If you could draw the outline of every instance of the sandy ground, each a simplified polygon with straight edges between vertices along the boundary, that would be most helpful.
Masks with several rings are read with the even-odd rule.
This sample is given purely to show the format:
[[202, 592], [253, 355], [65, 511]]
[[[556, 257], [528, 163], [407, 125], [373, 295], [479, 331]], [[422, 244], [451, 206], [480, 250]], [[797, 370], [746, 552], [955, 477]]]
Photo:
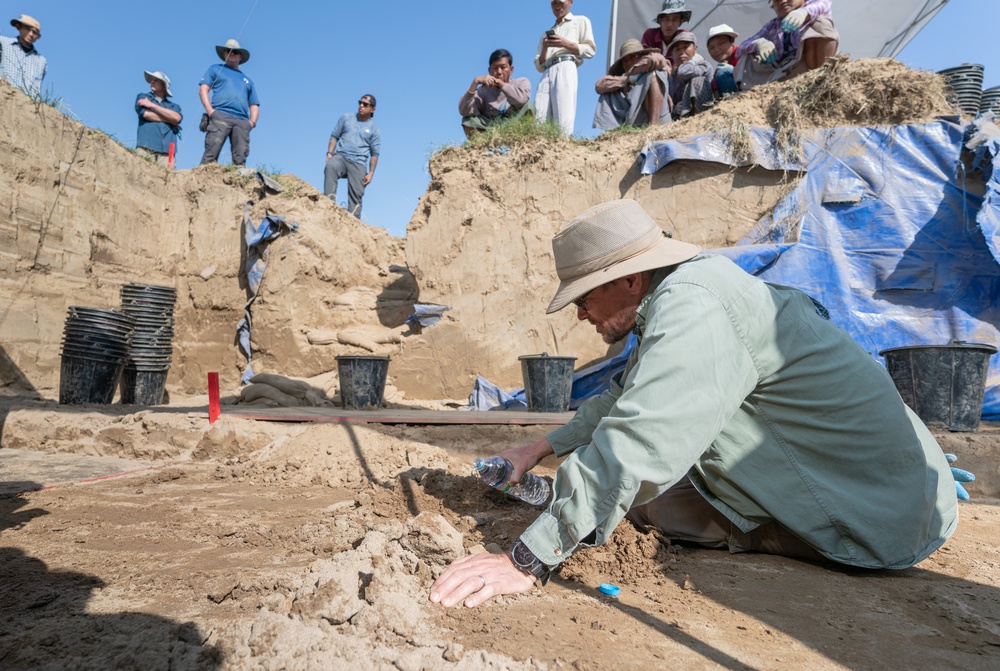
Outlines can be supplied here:
[[[577, 553], [549, 585], [527, 594], [496, 599], [477, 609], [444, 609], [426, 601], [430, 583], [450, 560], [470, 551], [507, 548], [537, 512], [484, 486], [468, 475], [472, 458], [543, 435], [545, 427], [288, 424], [223, 418], [212, 427], [189, 412], [198, 402], [136, 413], [114, 406], [70, 412], [49, 402], [5, 409], [1, 454], [28, 446], [62, 460], [75, 453], [127, 468], [136, 462], [151, 469], [92, 482], [0, 496], [0, 668], [153, 669], [642, 669], [661, 667], [748, 669], [999, 668], [1000, 652], [1000, 507], [986, 501], [963, 505], [960, 528], [944, 548], [913, 570], [871, 572], [814, 565], [782, 558], [678, 547], [623, 523], [606, 547]], [[12, 459], [0, 476], [8, 489], [29, 489], [45, 483], [25, 479]], [[605, 597], [596, 588], [603, 581], [622, 586], [620, 598]], [[555, 460], [539, 468], [551, 475]]]

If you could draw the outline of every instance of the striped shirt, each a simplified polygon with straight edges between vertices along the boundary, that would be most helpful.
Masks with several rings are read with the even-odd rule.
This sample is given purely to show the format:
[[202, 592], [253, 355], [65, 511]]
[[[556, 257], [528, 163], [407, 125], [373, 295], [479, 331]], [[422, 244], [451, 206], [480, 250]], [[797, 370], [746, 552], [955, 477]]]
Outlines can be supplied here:
[[25, 91], [28, 95], [38, 97], [41, 93], [41, 84], [46, 73], [47, 65], [46, 59], [32, 46], [27, 49], [23, 47], [16, 37], [0, 36], [0, 76], [13, 85]]

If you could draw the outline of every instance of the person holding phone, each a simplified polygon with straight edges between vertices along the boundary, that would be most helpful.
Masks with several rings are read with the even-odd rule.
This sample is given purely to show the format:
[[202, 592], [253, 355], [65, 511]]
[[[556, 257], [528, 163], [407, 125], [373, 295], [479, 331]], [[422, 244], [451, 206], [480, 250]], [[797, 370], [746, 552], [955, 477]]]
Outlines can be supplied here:
[[573, 0], [551, 0], [550, 5], [556, 20], [554, 25], [540, 39], [534, 60], [535, 68], [543, 74], [536, 93], [535, 102], [538, 120], [543, 122], [552, 117], [566, 135], [572, 135], [575, 123], [578, 82], [577, 69], [584, 59], [592, 58], [597, 53], [591, 24], [588, 18], [570, 13]]

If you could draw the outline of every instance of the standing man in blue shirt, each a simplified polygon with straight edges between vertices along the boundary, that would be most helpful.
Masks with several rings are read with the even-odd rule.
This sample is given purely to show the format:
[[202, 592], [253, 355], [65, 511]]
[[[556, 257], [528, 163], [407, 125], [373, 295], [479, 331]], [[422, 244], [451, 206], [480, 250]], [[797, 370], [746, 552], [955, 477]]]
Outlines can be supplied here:
[[0, 76], [32, 97], [37, 99], [41, 94], [41, 85], [47, 69], [46, 59], [35, 49], [34, 44], [41, 37], [40, 24], [36, 19], [28, 15], [23, 14], [9, 22], [20, 34], [16, 37], [0, 36]]
[[210, 66], [200, 81], [199, 96], [209, 118], [205, 141], [205, 150], [201, 160], [202, 164], [216, 162], [227, 137], [230, 141], [233, 165], [245, 165], [249, 150], [249, 133], [258, 123], [259, 101], [254, 84], [238, 67], [250, 59], [249, 51], [242, 48], [237, 40], [231, 38], [222, 46], [216, 46], [217, 54], [226, 64]]
[[358, 102], [357, 114], [347, 113], [340, 117], [331, 134], [326, 159], [324, 186], [324, 194], [336, 202], [337, 183], [339, 179], [346, 177], [348, 181], [348, 211], [361, 219], [362, 200], [366, 186], [371, 182], [379, 157], [381, 140], [379, 127], [371, 120], [375, 113], [376, 99], [372, 94], [364, 94]]
[[160, 71], [144, 71], [145, 80], [150, 84], [151, 91], [137, 95], [135, 107], [139, 119], [136, 146], [137, 153], [153, 160], [160, 165], [172, 167], [169, 163], [170, 143], [177, 145], [180, 137], [180, 125], [182, 118], [180, 106], [167, 98], [172, 96], [169, 77]]

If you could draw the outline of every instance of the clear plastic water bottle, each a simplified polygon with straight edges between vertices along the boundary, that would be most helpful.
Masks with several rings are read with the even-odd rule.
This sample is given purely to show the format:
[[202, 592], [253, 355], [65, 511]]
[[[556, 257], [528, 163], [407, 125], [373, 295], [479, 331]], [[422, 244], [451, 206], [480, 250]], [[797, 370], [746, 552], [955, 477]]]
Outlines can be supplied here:
[[505, 458], [496, 456], [489, 459], [477, 458], [473, 465], [477, 476], [485, 483], [497, 489], [522, 500], [532, 505], [541, 506], [548, 502], [551, 492], [550, 484], [546, 479], [529, 472], [523, 474], [518, 484], [510, 484], [510, 479], [514, 469], [512, 463]]

